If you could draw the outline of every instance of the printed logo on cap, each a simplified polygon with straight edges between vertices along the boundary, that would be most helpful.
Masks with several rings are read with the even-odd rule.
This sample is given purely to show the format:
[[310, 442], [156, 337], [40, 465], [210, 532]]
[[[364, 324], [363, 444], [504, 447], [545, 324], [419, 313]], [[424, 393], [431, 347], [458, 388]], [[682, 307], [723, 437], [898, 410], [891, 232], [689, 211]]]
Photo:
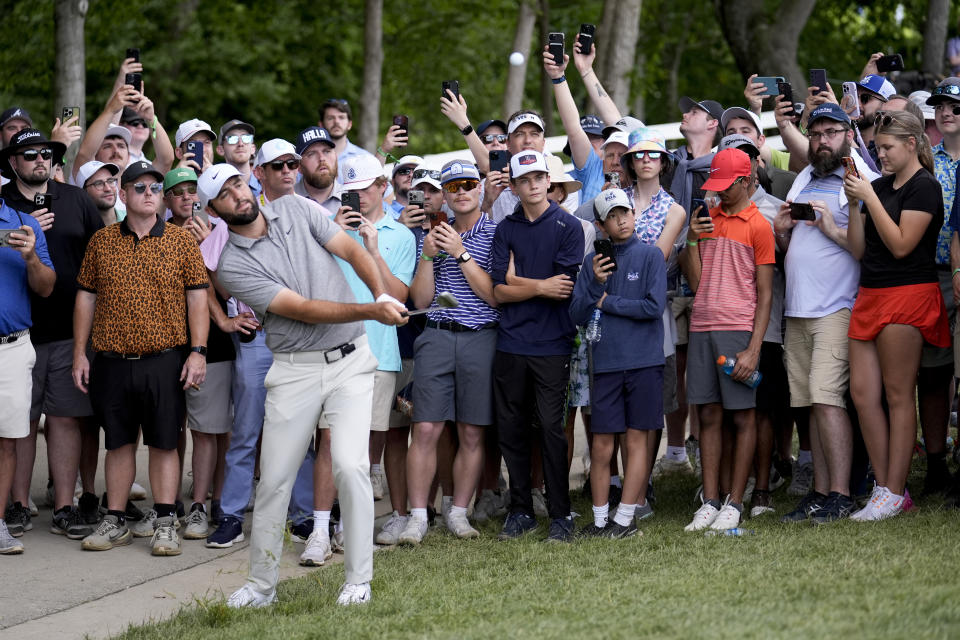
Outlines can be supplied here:
[[518, 164], [521, 166], [529, 165], [533, 164], [537, 161], [537, 157], [533, 155], [527, 155], [521, 156], [518, 160]]
[[317, 128], [315, 129], [309, 129], [303, 132], [303, 142], [318, 141], [324, 141], [328, 139], [326, 131], [322, 129]]
[[17, 108], [9, 117], [8, 119], [11, 119], [19, 117], [23, 117], [22, 110], [23, 109]]
[[347, 177], [349, 180], [353, 180], [357, 177], [357, 173], [355, 169], [351, 167], [348, 171], [347, 173]]
[[17, 138], [16, 144], [22, 144], [26, 140], [33, 138], [38, 138], [42, 137], [41, 133], [36, 130], [31, 130], [25, 132]]
[[617, 194], [613, 190], [609, 190], [604, 192], [604, 198], [606, 202], [611, 202], [617, 200]]
[[463, 168], [461, 164], [457, 163], [450, 166], [448, 170], [450, 174], [463, 174]]

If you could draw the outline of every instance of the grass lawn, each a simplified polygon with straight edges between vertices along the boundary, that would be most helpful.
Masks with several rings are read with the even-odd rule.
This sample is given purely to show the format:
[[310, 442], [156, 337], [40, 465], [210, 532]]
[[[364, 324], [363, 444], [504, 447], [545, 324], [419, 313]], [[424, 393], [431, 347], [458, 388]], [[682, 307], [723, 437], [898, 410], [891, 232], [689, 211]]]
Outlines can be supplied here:
[[[361, 607], [341, 608], [333, 604], [343, 579], [342, 565], [321, 568], [309, 576], [280, 583], [278, 604], [267, 610], [235, 612], [221, 601], [198, 603], [165, 623], [129, 629], [122, 638], [345, 638], [717, 638], [947, 638], [960, 636], [960, 553], [960, 512], [940, 509], [941, 499], [917, 500], [919, 511], [878, 523], [841, 522], [830, 526], [782, 525], [769, 515], [742, 525], [758, 532], [748, 537], [712, 537], [681, 531], [693, 513], [694, 478], [673, 477], [659, 482], [655, 517], [642, 523], [643, 536], [623, 541], [594, 540], [565, 545], [544, 544], [546, 526], [522, 540], [502, 543], [495, 541], [500, 522], [483, 527], [480, 540], [458, 541], [441, 529], [434, 530], [419, 548], [401, 548], [376, 553], [372, 603]], [[774, 494], [778, 515], [792, 508], [794, 501], [783, 488]], [[911, 485], [918, 490], [922, 483], [923, 461], [916, 461]], [[589, 515], [591, 506], [577, 494], [574, 510]]]

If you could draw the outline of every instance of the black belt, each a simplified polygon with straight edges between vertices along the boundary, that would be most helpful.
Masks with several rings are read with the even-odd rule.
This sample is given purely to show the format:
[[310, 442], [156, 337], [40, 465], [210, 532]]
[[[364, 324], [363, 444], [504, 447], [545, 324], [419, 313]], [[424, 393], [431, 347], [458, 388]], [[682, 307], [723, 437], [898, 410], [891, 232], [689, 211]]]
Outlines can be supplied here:
[[455, 332], [475, 332], [499, 327], [497, 322], [490, 322], [475, 328], [469, 327], [454, 321], [440, 321], [426, 320], [426, 326], [428, 327]]
[[130, 354], [111, 351], [101, 351], [97, 354], [110, 359], [135, 360], [147, 359], [169, 353], [178, 350], [174, 347], [160, 351], [143, 354]]
[[25, 329], [23, 330], [17, 331], [4, 336], [0, 337], [0, 344], [9, 344], [15, 342], [22, 337], [25, 337], [29, 335], [29, 329]]
[[331, 349], [324, 351], [323, 354], [325, 361], [329, 364], [340, 360], [356, 350], [356, 344], [352, 343], [345, 343]]

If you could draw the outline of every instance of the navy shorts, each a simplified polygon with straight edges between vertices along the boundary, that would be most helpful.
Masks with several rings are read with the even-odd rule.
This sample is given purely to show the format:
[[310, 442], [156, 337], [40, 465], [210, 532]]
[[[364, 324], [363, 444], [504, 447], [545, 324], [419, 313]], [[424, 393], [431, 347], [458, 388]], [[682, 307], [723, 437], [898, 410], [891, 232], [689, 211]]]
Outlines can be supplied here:
[[625, 371], [594, 374], [594, 383], [591, 395], [592, 405], [591, 433], [624, 433], [627, 429], [654, 430], [663, 428], [663, 365], [659, 365]]

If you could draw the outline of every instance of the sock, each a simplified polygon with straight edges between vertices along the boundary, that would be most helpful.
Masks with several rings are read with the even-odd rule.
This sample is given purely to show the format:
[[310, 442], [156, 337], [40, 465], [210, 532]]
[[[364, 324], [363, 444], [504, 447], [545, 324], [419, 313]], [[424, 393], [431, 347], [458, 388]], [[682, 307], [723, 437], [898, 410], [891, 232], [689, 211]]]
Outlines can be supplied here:
[[382, 473], [381, 472], [381, 465], [379, 464], [372, 464], [370, 468], [370, 471], [371, 475], [378, 474]]
[[200, 510], [201, 512], [206, 513], [205, 506], [203, 503], [197, 502], [193, 502], [191, 506], [190, 511], [191, 513], [196, 510]]
[[665, 458], [672, 461], [683, 462], [687, 460], [686, 448], [682, 446], [678, 447], [668, 446], [666, 453]]
[[153, 507], [157, 514], [157, 518], [167, 517], [171, 517], [175, 516], [176, 512], [176, 504], [155, 503]]
[[427, 508], [413, 508], [410, 510], [412, 517], [422, 521], [427, 521]]
[[116, 517], [118, 522], [119, 527], [125, 525], [125, 511], [108, 510], [108, 515]]
[[720, 506], [720, 501], [715, 499], [711, 499], [713, 500], [706, 500], [705, 503], [710, 505], [715, 508], [719, 510], [721, 505]]
[[743, 509], [743, 504], [741, 503], [735, 503], [731, 501], [727, 505], [734, 507], [738, 512], [742, 513]]
[[797, 464], [801, 466], [809, 464], [812, 464], [812, 452], [808, 450], [804, 450], [800, 449], [798, 453]]
[[628, 526], [633, 519], [637, 506], [636, 504], [625, 504], [621, 502], [614, 517], [614, 522], [622, 526]]
[[331, 517], [331, 512], [328, 510], [313, 510], [314, 528], [324, 532], [329, 532], [329, 525]]
[[615, 486], [622, 489], [622, 483], [621, 478], [617, 475], [615, 476], [611, 476], [610, 480], [610, 484], [611, 486]]
[[455, 505], [451, 505], [448, 512], [450, 517], [457, 516], [461, 516], [466, 517], [467, 509], [466, 507], [460, 507]]
[[594, 517], [594, 523], [596, 527], [603, 528], [608, 523], [609, 509], [609, 503], [606, 503], [601, 506], [592, 506]]

